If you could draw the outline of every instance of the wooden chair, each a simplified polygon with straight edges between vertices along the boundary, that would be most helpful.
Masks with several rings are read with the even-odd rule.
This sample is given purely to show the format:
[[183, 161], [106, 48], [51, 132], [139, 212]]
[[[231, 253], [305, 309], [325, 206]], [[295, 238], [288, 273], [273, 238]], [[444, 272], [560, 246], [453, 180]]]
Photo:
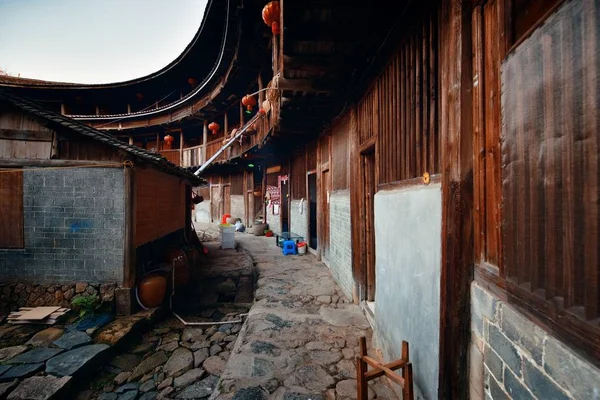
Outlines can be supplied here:
[[[366, 337], [360, 337], [360, 356], [356, 358], [357, 380], [357, 400], [368, 400], [368, 382], [378, 377], [385, 376], [402, 387], [403, 400], [414, 400], [413, 383], [412, 365], [409, 361], [409, 346], [407, 341], [402, 341], [402, 358], [387, 364], [380, 363], [373, 358], [367, 355], [366, 341]], [[393, 371], [398, 369], [402, 369], [401, 376]], [[368, 364], [373, 368], [368, 372]]]

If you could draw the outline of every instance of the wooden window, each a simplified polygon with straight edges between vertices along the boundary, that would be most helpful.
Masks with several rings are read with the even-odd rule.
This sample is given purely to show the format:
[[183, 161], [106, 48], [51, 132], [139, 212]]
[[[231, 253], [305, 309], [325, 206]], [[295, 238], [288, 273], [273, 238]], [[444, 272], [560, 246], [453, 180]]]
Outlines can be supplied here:
[[564, 0], [504, 0], [505, 36], [507, 49], [522, 41], [558, 7]]
[[[600, 44], [598, 32], [600, 6], [595, 2], [580, 2], [578, 6], [559, 8], [553, 18], [537, 28], [506, 57], [501, 66], [493, 40], [495, 15], [502, 15], [503, 2], [490, 0], [475, 8], [473, 16], [474, 80], [475, 216], [477, 261], [483, 261], [475, 276], [493, 284], [507, 300], [534, 316], [535, 320], [600, 363], [600, 327], [597, 322], [600, 317], [600, 139], [598, 113], [600, 86], [597, 67]], [[500, 112], [490, 106], [495, 98], [489, 90], [497, 91], [502, 87]], [[500, 158], [494, 148], [498, 142], [499, 125], [502, 132]], [[497, 270], [484, 268], [491, 264], [498, 266]], [[495, 119], [495, 115], [501, 115], [501, 125]]]
[[306, 153], [302, 152], [301, 154], [297, 155], [292, 159], [291, 174], [290, 180], [291, 182], [291, 198], [295, 200], [299, 200], [306, 197]]
[[0, 248], [24, 248], [24, 220], [23, 197], [23, 175], [22, 171], [14, 171], [0, 170]]

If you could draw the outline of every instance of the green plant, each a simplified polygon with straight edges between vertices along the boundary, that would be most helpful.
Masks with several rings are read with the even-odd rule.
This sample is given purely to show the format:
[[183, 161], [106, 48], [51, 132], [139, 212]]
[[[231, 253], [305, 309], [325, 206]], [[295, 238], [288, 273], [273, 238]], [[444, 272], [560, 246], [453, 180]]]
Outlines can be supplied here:
[[95, 314], [95, 311], [99, 308], [100, 304], [99, 298], [95, 295], [76, 295], [71, 302], [72, 306], [79, 311], [79, 317], [83, 317], [87, 315], [91, 315]]

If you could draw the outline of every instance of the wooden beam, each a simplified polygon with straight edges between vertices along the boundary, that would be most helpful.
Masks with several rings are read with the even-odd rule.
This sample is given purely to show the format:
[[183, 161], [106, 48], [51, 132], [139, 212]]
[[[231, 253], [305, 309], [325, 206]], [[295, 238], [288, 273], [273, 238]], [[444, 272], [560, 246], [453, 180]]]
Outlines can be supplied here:
[[[183, 130], [180, 130], [180, 144], [179, 149], [180, 157], [180, 161], [179, 165], [182, 166], [183, 164], [183, 153], [184, 141], [184, 137]], [[191, 197], [191, 194], [190, 195]]]
[[119, 162], [109, 161], [83, 160], [69, 160], [47, 159], [14, 159], [0, 158], [0, 167], [6, 167], [10, 168], [15, 167], [65, 167], [80, 166], [78, 167], [87, 166], [95, 166], [107, 168], [122, 168], [123, 164]]
[[202, 165], [206, 160], [206, 150], [208, 139], [208, 121], [204, 120], [203, 130], [203, 134], [202, 145], [203, 143], [202, 152]]
[[127, 288], [131, 288], [135, 286], [136, 274], [136, 262], [134, 233], [135, 227], [134, 217], [135, 215], [135, 201], [134, 203], [135, 194], [134, 170], [131, 166], [124, 168], [124, 202], [125, 206], [124, 243], [123, 251], [124, 251], [123, 287]]
[[335, 92], [336, 87], [329, 81], [318, 82], [317, 80], [305, 79], [292, 79], [280, 77], [278, 83], [279, 81], [279, 89], [286, 90], [312, 92], [329, 93]]
[[51, 131], [27, 130], [13, 129], [0, 129], [0, 139], [14, 140], [35, 141], [41, 141], [45, 142], [53, 140], [53, 132]]
[[472, 61], [471, 2], [443, 0], [441, 8], [440, 27], [441, 119], [442, 177], [442, 246], [439, 375], [439, 398], [468, 398], [468, 348], [470, 340], [470, 284], [472, 280], [474, 259], [473, 237], [473, 152], [472, 121]]

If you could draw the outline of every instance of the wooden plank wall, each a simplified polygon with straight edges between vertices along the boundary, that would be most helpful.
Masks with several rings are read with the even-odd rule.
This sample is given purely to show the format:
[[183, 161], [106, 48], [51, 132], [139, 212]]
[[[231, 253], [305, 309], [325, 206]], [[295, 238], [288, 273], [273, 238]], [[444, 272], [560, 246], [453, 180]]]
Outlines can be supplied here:
[[503, 25], [501, 21], [503, 0], [492, 0], [473, 8], [472, 17], [473, 63], [473, 118], [475, 187], [474, 205], [475, 255], [477, 262], [487, 262], [496, 266], [501, 266], [501, 180], [500, 127], [500, 97], [501, 93], [500, 74], [500, 64], [503, 57], [503, 46], [498, 38], [502, 36]]
[[0, 113], [0, 158], [43, 159], [49, 159], [51, 156], [53, 135], [56, 133], [42, 124], [35, 118], [22, 111], [3, 104]]
[[231, 194], [232, 195], [240, 195], [244, 194], [243, 192], [244, 178], [244, 174], [245, 173], [241, 172], [237, 174], [233, 174], [230, 176]]
[[162, 237], [185, 227], [185, 183], [175, 177], [151, 168], [135, 168], [135, 219], [134, 242], [136, 247]]
[[411, 30], [381, 75], [375, 80], [373, 85], [358, 105], [358, 131], [359, 145], [366, 146], [372, 137], [377, 136], [379, 184], [403, 180], [418, 177], [427, 171], [431, 174], [440, 172], [440, 139], [438, 123], [438, 86], [437, 13], [433, 11]]
[[306, 187], [307, 183], [306, 179], [306, 154], [304, 151], [300, 154], [296, 155], [292, 158], [291, 165], [290, 181], [291, 193], [291, 198], [295, 200], [299, 200], [306, 197]]
[[503, 131], [502, 212], [503, 274], [507, 279], [509, 287], [526, 304], [545, 313], [556, 325], [559, 330], [569, 329], [573, 338], [598, 357], [600, 353], [600, 344], [597, 339], [600, 334], [597, 319], [600, 315], [599, 267], [600, 263], [600, 186], [599, 155], [600, 143], [598, 106], [600, 102], [600, 81], [598, 72], [600, 45], [600, 4], [592, 1], [576, 1], [569, 3], [541, 26], [509, 56], [502, 67], [502, 80], [514, 84], [504, 87], [502, 98]]
[[0, 170], [0, 248], [24, 248], [24, 220], [23, 197], [23, 172], [19, 170], [14, 171]]
[[348, 156], [349, 152], [350, 128], [350, 119], [348, 113], [345, 118], [340, 119], [331, 129], [332, 145], [331, 169], [332, 173], [332, 191], [349, 189], [350, 174], [350, 159]]

